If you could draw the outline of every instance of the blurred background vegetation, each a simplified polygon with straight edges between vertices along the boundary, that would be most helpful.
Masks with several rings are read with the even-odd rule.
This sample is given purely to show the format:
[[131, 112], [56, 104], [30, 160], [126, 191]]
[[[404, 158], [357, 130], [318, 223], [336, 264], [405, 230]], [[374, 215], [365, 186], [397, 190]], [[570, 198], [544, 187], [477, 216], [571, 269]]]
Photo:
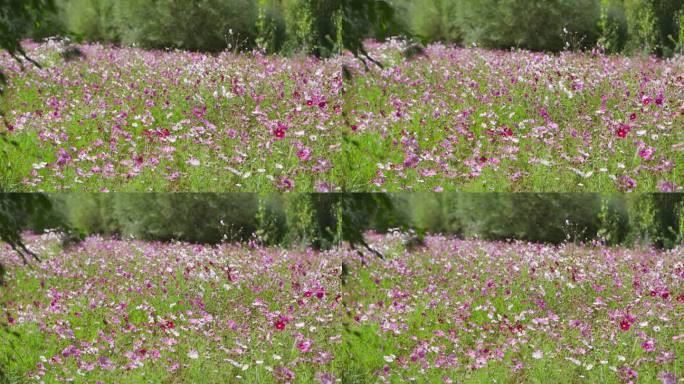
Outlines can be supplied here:
[[439, 41], [461, 45], [476, 45], [489, 48], [504, 48], [517, 47], [531, 50], [557, 52], [563, 50], [591, 49], [599, 45], [609, 53], [673, 55], [684, 53], [684, 2], [680, 0], [183, 0], [54, 0], [57, 11], [41, 15], [41, 23], [26, 23], [26, 17], [17, 20], [17, 28], [24, 30], [25, 36], [40, 39], [51, 36], [70, 35], [81, 41], [95, 41], [152, 48], [175, 48], [199, 51], [216, 52], [227, 49], [252, 49], [258, 47], [269, 53], [306, 51], [321, 56], [337, 53], [344, 44], [362, 37], [383, 38], [392, 35], [404, 35], [419, 39], [424, 43]]
[[[684, 237], [684, 194], [626, 194], [608, 195], [575, 193], [563, 194], [456, 193], [356, 194], [132, 194], [87, 194], [71, 193], [43, 195], [51, 202], [50, 207], [30, 210], [31, 203], [24, 203], [9, 214], [23, 219], [15, 226], [39, 232], [54, 228], [61, 228], [79, 236], [97, 234], [119, 238], [135, 238], [161, 241], [178, 240], [201, 243], [217, 243], [225, 241], [253, 241], [265, 244], [289, 246], [312, 246], [323, 250], [343, 241], [359, 241], [353, 238], [355, 231], [373, 230], [381, 232], [397, 229], [418, 234], [436, 233], [493, 240], [517, 239], [535, 242], [552, 243], [599, 240], [608, 245], [650, 246], [672, 248], [682, 244]], [[0, 196], [5, 200], [37, 195], [9, 194]]]

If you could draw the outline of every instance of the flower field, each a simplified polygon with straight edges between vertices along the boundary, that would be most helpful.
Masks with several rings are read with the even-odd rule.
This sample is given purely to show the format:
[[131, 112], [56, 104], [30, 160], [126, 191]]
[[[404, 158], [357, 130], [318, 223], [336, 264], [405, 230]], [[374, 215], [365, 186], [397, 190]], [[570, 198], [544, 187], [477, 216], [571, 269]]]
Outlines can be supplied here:
[[[50, 258], [33, 269], [19, 267], [18, 259], [3, 249], [0, 259], [14, 263], [7, 287], [3, 287], [0, 313], [11, 331], [20, 332], [20, 338], [4, 337], [14, 341], [14, 351], [8, 351], [9, 343], [0, 343], [0, 355], [11, 381], [45, 382], [132, 383], [144, 382], [263, 383], [283, 381], [332, 383], [331, 378], [341, 376], [341, 368], [334, 358], [342, 344], [342, 328], [337, 322], [340, 305], [339, 256], [234, 246], [206, 247], [189, 245], [115, 241], [92, 238], [68, 251], [59, 251], [56, 240], [43, 237], [30, 244]], [[7, 361], [8, 352], [16, 354], [16, 359]]]
[[[262, 56], [257, 53], [212, 55], [175, 51], [149, 51], [93, 45], [79, 46], [85, 57], [65, 62], [59, 43], [27, 44], [29, 55], [43, 64], [42, 69], [27, 65], [24, 70], [6, 54], [0, 55], [0, 63], [11, 81], [0, 107], [7, 120], [0, 130], [17, 145], [5, 145], [0, 164], [0, 186], [3, 190], [52, 191], [406, 191], [683, 191], [684, 176], [684, 61], [565, 53], [557, 56], [519, 51], [508, 52], [430, 45], [422, 56], [407, 60], [402, 55], [399, 41], [382, 44], [368, 43], [370, 54], [387, 65], [367, 69], [349, 55], [324, 61], [301, 57]], [[344, 80], [343, 64], [350, 70], [352, 80]]]
[[554, 247], [534, 244], [473, 241], [431, 237], [426, 240], [427, 247], [411, 254], [396, 250], [397, 239], [380, 239], [392, 255], [387, 262], [373, 262], [365, 269], [358, 270], [345, 292], [354, 333], [348, 338], [356, 361], [352, 365], [357, 372], [376, 371], [379, 382], [510, 383], [674, 383], [684, 378], [684, 265], [682, 250], [663, 252], [576, 246], [572, 244]]
[[[4, 248], [0, 257], [9, 266], [8, 285], [2, 292], [3, 314], [11, 330], [20, 334], [13, 344], [0, 344], [0, 358], [5, 360], [10, 378], [39, 382], [284, 382], [301, 383], [502, 382], [675, 383], [682, 378], [684, 331], [684, 262], [680, 249], [667, 252], [571, 245], [551, 246], [523, 243], [488, 242], [429, 236], [424, 247], [407, 252], [398, 233], [368, 237], [387, 259], [365, 259], [365, 268], [354, 253], [341, 249], [324, 252], [286, 250], [252, 245], [221, 245], [216, 247], [109, 240], [93, 237], [68, 249], [61, 249], [53, 235], [31, 236], [29, 244], [47, 259], [32, 268], [22, 266], [16, 256]], [[350, 267], [345, 285], [339, 280], [343, 260]], [[10, 347], [16, 358], [7, 361]]]

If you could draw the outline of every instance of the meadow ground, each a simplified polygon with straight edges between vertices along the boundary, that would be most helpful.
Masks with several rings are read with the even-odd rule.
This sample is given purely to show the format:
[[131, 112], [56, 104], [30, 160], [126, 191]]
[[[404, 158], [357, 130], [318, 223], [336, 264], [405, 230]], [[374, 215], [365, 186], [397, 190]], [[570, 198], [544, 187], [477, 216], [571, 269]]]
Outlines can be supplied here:
[[23, 382], [184, 383], [269, 382], [286, 381], [330, 383], [330, 377], [342, 377], [342, 369], [334, 359], [342, 345], [342, 328], [337, 321], [340, 305], [340, 261], [337, 254], [326, 255], [270, 249], [233, 246], [207, 247], [183, 244], [167, 244], [104, 240], [92, 237], [69, 251], [60, 251], [58, 242], [44, 237], [32, 243], [48, 259], [34, 268], [18, 267], [16, 258], [3, 248], [1, 259], [15, 264], [8, 277], [9, 285], [0, 289], [3, 321], [9, 323], [9, 330], [19, 332], [18, 339], [3, 333], [2, 337], [14, 343], [0, 343], [0, 362], [6, 369], [11, 382]]
[[[4, 145], [0, 155], [0, 188], [7, 191], [67, 190], [90, 191], [412, 191], [682, 191], [684, 180], [684, 59], [667, 60], [567, 53], [552, 55], [519, 51], [508, 52], [430, 45], [424, 55], [406, 61], [401, 54], [401, 44], [396, 41], [384, 44], [368, 43], [371, 54], [386, 66], [366, 68], [349, 55], [323, 61], [310, 58], [224, 53], [215, 55], [82, 45], [83, 58], [65, 62], [60, 55], [61, 43], [27, 44], [29, 54], [43, 64], [42, 70], [29, 65], [23, 71], [8, 55], [0, 54], [0, 64], [12, 81], [1, 106], [7, 121], [0, 130], [17, 145]], [[344, 81], [343, 64], [352, 72], [352, 81]]]
[[[551, 246], [523, 243], [488, 242], [428, 236], [425, 247], [407, 253], [398, 234], [368, 237], [387, 259], [367, 259], [365, 268], [354, 253], [342, 248], [326, 252], [296, 251], [245, 245], [204, 246], [109, 240], [96, 237], [62, 251], [53, 235], [31, 238], [30, 244], [46, 256], [45, 262], [33, 268], [23, 267], [15, 256], [3, 248], [0, 258], [9, 264], [8, 285], [2, 289], [2, 316], [19, 338], [0, 346], [0, 358], [11, 378], [18, 381], [135, 382], [184, 382], [401, 383], [405, 382], [504, 383], [530, 382], [675, 383], [682, 378], [684, 351], [684, 265], [681, 249], [667, 252], [573, 245]], [[343, 260], [351, 267], [345, 285], [340, 282]]]

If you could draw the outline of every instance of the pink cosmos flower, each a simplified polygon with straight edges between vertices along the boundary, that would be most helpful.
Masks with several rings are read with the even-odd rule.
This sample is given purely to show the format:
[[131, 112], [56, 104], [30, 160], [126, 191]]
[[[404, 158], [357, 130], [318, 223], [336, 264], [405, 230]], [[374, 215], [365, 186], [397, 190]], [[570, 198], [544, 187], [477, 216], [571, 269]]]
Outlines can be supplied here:
[[620, 329], [623, 331], [628, 331], [631, 327], [631, 323], [626, 320], [621, 320], [620, 323]]
[[677, 184], [673, 182], [663, 181], [661, 181], [658, 185], [660, 191], [663, 192], [676, 192], [678, 188]]
[[332, 374], [325, 372], [319, 372], [316, 374], [316, 378], [320, 384], [333, 384], [336, 382], [335, 378]]
[[280, 190], [289, 191], [287, 190], [292, 190], [294, 187], [294, 181], [293, 181], [286, 176], [280, 176], [277, 181], [277, 185]]
[[304, 149], [300, 149], [297, 153], [298, 158], [302, 160], [303, 161], [309, 161], [311, 158], [311, 150], [308, 148], [302, 148]]
[[312, 343], [313, 345], [312, 341], [307, 339], [307, 340], [300, 341], [296, 346], [302, 353], [306, 353], [310, 351], [311, 349]]
[[645, 148], [639, 151], [639, 156], [646, 160], [652, 160], [655, 152], [655, 148], [651, 147], [647, 147], [649, 148]]
[[636, 188], [637, 184], [636, 180], [635, 180], [628, 176], [624, 175], [619, 178], [618, 183], [619, 186], [621, 190], [626, 191], [631, 191]]
[[626, 137], [631, 129], [631, 128], [629, 125], [625, 124], [621, 124], [619, 128], [616, 131], [616, 135], [621, 138], [626, 138]]
[[641, 344], [641, 347], [647, 352], [651, 352], [655, 351], [655, 344], [653, 340], [647, 340]]
[[279, 126], [274, 129], [273, 133], [275, 137], [279, 140], [280, 140], [284, 139], [286, 131], [284, 128], [279, 125]]
[[295, 373], [289, 369], [285, 367], [278, 367], [275, 372], [276, 376], [279, 380], [283, 382], [288, 383], [295, 379]]

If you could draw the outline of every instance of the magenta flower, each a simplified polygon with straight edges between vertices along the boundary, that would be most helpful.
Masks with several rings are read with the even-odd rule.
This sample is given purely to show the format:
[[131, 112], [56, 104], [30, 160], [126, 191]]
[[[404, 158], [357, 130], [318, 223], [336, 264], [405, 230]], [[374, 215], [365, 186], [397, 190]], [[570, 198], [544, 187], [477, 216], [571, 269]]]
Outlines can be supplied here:
[[311, 349], [312, 343], [313, 345], [312, 341], [307, 339], [308, 340], [301, 341], [297, 343], [297, 347], [302, 353], [306, 353], [310, 351]]
[[308, 148], [302, 148], [304, 149], [300, 149], [297, 153], [297, 157], [303, 161], [309, 161], [311, 158], [311, 150]]
[[277, 186], [280, 190], [287, 191], [291, 190], [293, 189], [295, 185], [293, 180], [292, 180], [286, 176], [279, 176], [277, 180]]
[[651, 147], [647, 147], [649, 148], [645, 148], [639, 151], [639, 156], [644, 159], [647, 160], [652, 160], [655, 152], [655, 148]]
[[631, 191], [635, 189], [637, 185], [637, 181], [632, 178], [628, 176], [624, 175], [625, 176], [621, 176], [618, 180], [618, 185], [621, 190], [626, 191]]
[[625, 124], [621, 124], [619, 128], [616, 131], [616, 135], [621, 138], [626, 138], [631, 129], [631, 128], [629, 125]]
[[648, 340], [642, 343], [641, 342], [641, 347], [647, 352], [654, 352], [655, 350], [655, 344], [653, 340]]
[[627, 331], [631, 328], [631, 324], [629, 321], [625, 320], [621, 320], [619, 326], [620, 324], [620, 329], [623, 331]]
[[279, 140], [280, 140], [284, 139], [286, 132], [285, 128], [279, 125], [279, 126], [274, 129], [273, 133], [275, 137]]

